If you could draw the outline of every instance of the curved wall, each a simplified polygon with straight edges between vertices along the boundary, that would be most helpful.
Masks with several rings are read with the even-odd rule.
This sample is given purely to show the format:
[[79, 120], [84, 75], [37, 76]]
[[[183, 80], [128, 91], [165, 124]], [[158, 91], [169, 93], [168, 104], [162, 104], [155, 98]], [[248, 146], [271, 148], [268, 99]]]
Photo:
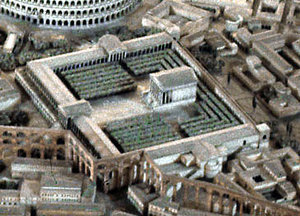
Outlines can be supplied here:
[[135, 9], [142, 0], [0, 0], [0, 14], [8, 15], [17, 19], [27, 21], [37, 25], [54, 28], [87, 28], [108, 23], [120, 18], [128, 14]]

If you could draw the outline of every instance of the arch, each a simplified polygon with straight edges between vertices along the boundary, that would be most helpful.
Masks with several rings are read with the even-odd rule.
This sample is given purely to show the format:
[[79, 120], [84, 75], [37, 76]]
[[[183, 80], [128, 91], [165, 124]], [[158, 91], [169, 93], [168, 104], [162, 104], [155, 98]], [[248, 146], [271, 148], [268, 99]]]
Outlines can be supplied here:
[[11, 140], [9, 139], [4, 139], [2, 143], [5, 144], [12, 144]]
[[41, 154], [40, 149], [36, 148], [33, 148], [31, 151], [31, 158], [40, 158], [41, 156]]
[[26, 152], [22, 149], [19, 149], [17, 152], [17, 157], [26, 157], [27, 156]]
[[106, 166], [104, 165], [106, 164], [99, 164], [97, 167], [97, 169], [102, 170], [104, 170]]
[[12, 133], [8, 132], [9, 131], [4, 131], [2, 135], [3, 136], [12, 137]]
[[53, 149], [47, 148], [44, 150], [44, 159], [52, 159], [53, 155]]
[[59, 137], [58, 139], [57, 137], [56, 144], [59, 145], [64, 145], [65, 143], [65, 138], [63, 137]]
[[61, 148], [57, 150], [57, 160], [65, 160], [65, 150]]

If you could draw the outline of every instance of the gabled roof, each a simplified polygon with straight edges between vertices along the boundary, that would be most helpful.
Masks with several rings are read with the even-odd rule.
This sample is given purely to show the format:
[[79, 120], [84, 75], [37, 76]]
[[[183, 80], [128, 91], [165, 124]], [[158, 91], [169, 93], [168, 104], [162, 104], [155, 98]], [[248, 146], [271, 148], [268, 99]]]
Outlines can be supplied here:
[[153, 74], [150, 75], [151, 79], [152, 80], [157, 84], [162, 91], [165, 91], [174, 89], [189, 85], [196, 85], [197, 83], [197, 79], [195, 75], [193, 70], [189, 67], [186, 66], [168, 70], [163, 71]]

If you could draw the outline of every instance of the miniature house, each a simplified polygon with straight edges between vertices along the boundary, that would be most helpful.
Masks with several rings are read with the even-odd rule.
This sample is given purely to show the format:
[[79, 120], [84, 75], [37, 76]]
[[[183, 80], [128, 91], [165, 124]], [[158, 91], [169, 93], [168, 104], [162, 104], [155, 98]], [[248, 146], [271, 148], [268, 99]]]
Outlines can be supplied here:
[[150, 105], [154, 108], [159, 107], [164, 107], [172, 105], [183, 105], [195, 101], [196, 97], [197, 79], [192, 69], [185, 66], [186, 67], [181, 67], [169, 70], [162, 71], [154, 74], [150, 74], [150, 84], [149, 101]]

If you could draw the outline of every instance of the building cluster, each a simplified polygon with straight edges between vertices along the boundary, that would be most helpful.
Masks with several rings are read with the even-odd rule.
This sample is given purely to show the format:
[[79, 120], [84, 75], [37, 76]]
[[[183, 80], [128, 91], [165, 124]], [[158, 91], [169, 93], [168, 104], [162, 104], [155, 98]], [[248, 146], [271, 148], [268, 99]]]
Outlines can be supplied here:
[[0, 38], [1, 36], [0, 45], [0, 51], [2, 51], [5, 53], [10, 53], [17, 52], [21, 48], [23, 40], [24, 34], [25, 32], [17, 27], [17, 26], [9, 24], [9, 23], [4, 21], [0, 23]]
[[[201, 0], [197, 1], [186, 1], [182, 5], [188, 12], [190, 7], [215, 12], [217, 8], [223, 12], [226, 24], [223, 30], [212, 28], [201, 33], [195, 38], [199, 39], [202, 35], [202, 40], [189, 43], [200, 47], [199, 52], [206, 51], [212, 52], [215, 57], [222, 57], [230, 55], [234, 56], [238, 54], [238, 49], [245, 54], [241, 57], [243, 62], [234, 66], [231, 72], [237, 77], [253, 92], [258, 95], [263, 104], [268, 107], [273, 114], [278, 117], [284, 117], [297, 114], [300, 110], [299, 101], [298, 79], [300, 61], [298, 45], [299, 41], [297, 36], [299, 19], [299, 11], [300, 5], [298, 1], [255, 1], [251, 2], [245, 1], [209, 1]], [[185, 46], [189, 47], [187, 44], [183, 43]], [[229, 40], [234, 41], [230, 44]]]
[[[266, 124], [254, 125], [214, 80], [201, 65], [194, 60], [184, 48], [165, 32], [153, 35], [121, 42], [115, 36], [107, 35], [99, 39], [98, 43], [92, 48], [59, 56], [29, 62], [25, 68], [16, 71], [16, 78], [30, 96], [38, 109], [49, 121], [70, 130], [66, 144], [66, 158], [73, 160], [79, 171], [85, 174], [106, 192], [143, 181], [147, 187], [133, 189], [129, 199], [137, 205], [143, 205], [134, 194], [142, 194], [150, 186], [149, 195], [143, 198], [143, 202], [148, 202], [153, 215], [168, 209], [175, 214], [202, 214], [199, 209], [189, 209], [176, 198], [178, 193], [185, 193], [182, 199], [187, 199], [189, 193], [196, 194], [190, 196], [191, 202], [198, 202], [203, 185], [198, 185], [196, 180], [211, 181], [222, 172], [223, 166], [229, 156], [236, 152], [245, 152], [256, 149], [266, 149], [269, 145], [270, 129]], [[234, 190], [224, 191], [212, 183], [205, 183], [209, 189], [204, 193], [206, 202], [201, 205], [206, 212], [223, 213], [252, 210], [266, 212], [274, 205], [282, 212], [295, 212], [289, 208], [279, 206], [261, 198], [250, 197], [251, 201], [243, 199], [243, 193]], [[105, 124], [98, 124], [94, 109], [100, 109], [95, 105], [95, 101], [110, 98], [135, 95], [137, 91], [139, 97], [133, 96], [137, 106], [143, 106], [146, 111], [135, 115], [130, 113], [110, 121], [99, 118]], [[167, 114], [172, 110], [182, 110], [182, 106], [195, 111], [178, 115]], [[137, 80], [147, 76], [148, 85], [143, 85]], [[173, 200], [175, 204], [164, 201], [154, 201], [159, 197], [164, 197], [168, 200]], [[124, 86], [128, 86], [128, 80], [136, 87], [124, 90]], [[220, 206], [218, 199], [227, 203], [224, 208]], [[123, 115], [127, 111], [120, 105], [119, 109]], [[107, 80], [104, 85], [100, 85], [102, 79]], [[163, 203], [172, 206], [162, 208]], [[190, 192], [189, 187], [198, 188]], [[174, 127], [174, 122], [180, 127]], [[104, 77], [98, 80], [93, 78]]]
[[[10, 168], [12, 179], [8, 179], [0, 190], [1, 202], [1, 208], [8, 209], [25, 213], [34, 206], [38, 215], [56, 215], [58, 211], [61, 211], [62, 215], [68, 215], [73, 214], [74, 209], [76, 209], [76, 215], [104, 215], [105, 209], [101, 204], [95, 203], [96, 189], [95, 183], [90, 182], [89, 179], [81, 174], [72, 174], [72, 163], [65, 161], [49, 160], [45, 160], [30, 158], [16, 158], [12, 163]], [[11, 215], [9, 214], [0, 214], [3, 215]]]
[[[103, 204], [95, 203], [96, 195], [96, 184], [92, 182], [82, 174], [74, 174], [74, 165], [67, 154], [69, 144], [72, 142], [67, 131], [51, 129], [23, 128], [19, 127], [1, 127], [1, 142], [3, 145], [0, 151], [2, 160], [7, 161], [12, 161], [9, 168], [11, 179], [5, 179], [1, 178], [0, 184], [1, 202], [2, 215], [12, 215], [16, 210], [16, 214], [24, 215], [34, 207], [38, 215], [56, 215], [61, 211], [63, 216], [73, 214], [73, 210], [77, 208], [76, 215], [104, 215], [105, 211]], [[82, 161], [79, 168], [79, 163], [76, 168], [81, 171], [82, 167]]]
[[[83, 144], [83, 149], [89, 156], [87, 167], [92, 179], [97, 179], [97, 163], [103, 158], [119, 155], [123, 152], [157, 147], [163, 149], [165, 143], [174, 141], [174, 136], [180, 142], [184, 142], [185, 139], [204, 135], [219, 130], [239, 135], [241, 128], [248, 128], [249, 133], [245, 135], [245, 142], [232, 142], [231, 151], [241, 148], [254, 148], [263, 146], [263, 137], [267, 137], [267, 131], [262, 131], [250, 122], [247, 118], [218, 86], [198, 63], [190, 57], [178, 43], [165, 33], [160, 33], [154, 35], [122, 42], [114, 36], [105, 36], [101, 38], [95, 48], [71, 53], [64, 55], [29, 62], [25, 69], [16, 71], [16, 79], [22, 85], [44, 117], [53, 123], [59, 123], [65, 128], [71, 130]], [[128, 79], [134, 80], [139, 76], [150, 74], [151, 85], [144, 90], [150, 89], [151, 100], [159, 107], [165, 107], [166, 111], [179, 108], [184, 105], [196, 110], [197, 115], [192, 118], [186, 115], [180, 121], [175, 117], [173, 121], [178, 122], [180, 128], [186, 135], [182, 137], [165, 117], [161, 114], [152, 114], [154, 107], [146, 105], [140, 97], [141, 106], [148, 106], [147, 111], [141, 114], [109, 122], [105, 122], [107, 126], [101, 127], [93, 120], [94, 114], [93, 107], [88, 100], [106, 97], [124, 92], [124, 86], [127, 86]], [[102, 86], [101, 81], [93, 79], [103, 73], [108, 74], [102, 79], [108, 79], [107, 86]], [[127, 89], [129, 95], [141, 88]], [[82, 89], [87, 97], [82, 98], [84, 94], [77, 94], [76, 91]], [[174, 80], [174, 73], [185, 78]], [[98, 93], [105, 90], [106, 94], [94, 96], [94, 92]], [[119, 74], [114, 75], [115, 71], [112, 67], [118, 67]], [[78, 150], [74, 149], [72, 155], [78, 155]], [[196, 101], [196, 95], [202, 99]], [[118, 79], [121, 74], [124, 80]], [[128, 127], [136, 127], [135, 131]], [[135, 86], [140, 84], [135, 80]], [[143, 126], [138, 126], [144, 121]], [[161, 72], [155, 73], [156, 69]]]
[[[186, 48], [199, 48], [199, 53], [210, 53], [214, 59], [226, 59], [239, 57], [243, 60], [232, 66], [232, 73], [242, 82], [279, 118], [300, 113], [300, 69], [300, 42], [296, 33], [299, 20], [299, 0], [282, 1], [272, 0], [196, 0], [190, 1], [164, 0], [144, 14], [141, 25], [164, 32], [121, 42], [117, 36], [105, 34], [92, 47], [78, 51], [28, 62], [24, 67], [19, 67], [15, 72], [15, 79], [29, 96], [37, 109], [54, 129], [11, 127], [0, 127], [0, 160], [9, 161], [10, 178], [0, 179], [0, 215], [28, 215], [28, 209], [36, 209], [36, 215], [105, 215], [105, 205], [96, 201], [97, 188], [105, 193], [128, 186], [128, 199], [140, 214], [149, 215], [284, 215], [299, 215], [300, 210], [294, 206], [299, 205], [300, 183], [300, 158], [290, 147], [271, 151], [270, 144], [271, 128], [265, 123], [256, 124], [240, 107], [223, 88]], [[30, 0], [26, 1], [7, 0], [0, 3], [0, 13], [45, 27], [85, 29], [116, 20], [135, 10], [141, 0], [93, 1]], [[42, 31], [29, 36], [30, 43], [37, 50], [66, 46], [66, 37], [53, 34], [50, 38]], [[6, 80], [0, 78], [0, 105], [16, 95]], [[17, 34], [8, 34], [3, 47], [8, 52], [13, 52], [18, 42]], [[211, 22], [224, 18], [225, 24], [223, 28]], [[111, 215], [130, 215], [120, 211], [114, 211]], [[293, 29], [293, 33], [289, 33], [288, 28]]]
[[249, 193], [262, 198], [278, 203], [290, 204], [292, 205], [299, 202], [299, 176], [300, 168], [299, 155], [288, 147], [277, 150], [273, 150], [266, 149], [262, 151], [255, 150], [239, 154], [236, 159], [229, 161], [228, 163], [230, 174], [225, 174], [221, 173], [215, 178], [216, 184], [224, 185], [238, 191]]
[[[155, 28], [166, 32], [178, 40], [181, 38], [182, 42], [190, 42], [191, 37], [194, 39], [190, 45], [190, 46], [199, 41], [204, 40], [202, 35], [205, 30], [208, 30], [209, 25], [209, 21], [213, 14], [207, 11], [200, 8], [196, 8], [192, 6], [182, 3], [179, 1], [165, 0], [152, 9], [147, 12], [142, 21], [143, 26], [148, 27]], [[186, 45], [188, 43], [183, 43]]]

